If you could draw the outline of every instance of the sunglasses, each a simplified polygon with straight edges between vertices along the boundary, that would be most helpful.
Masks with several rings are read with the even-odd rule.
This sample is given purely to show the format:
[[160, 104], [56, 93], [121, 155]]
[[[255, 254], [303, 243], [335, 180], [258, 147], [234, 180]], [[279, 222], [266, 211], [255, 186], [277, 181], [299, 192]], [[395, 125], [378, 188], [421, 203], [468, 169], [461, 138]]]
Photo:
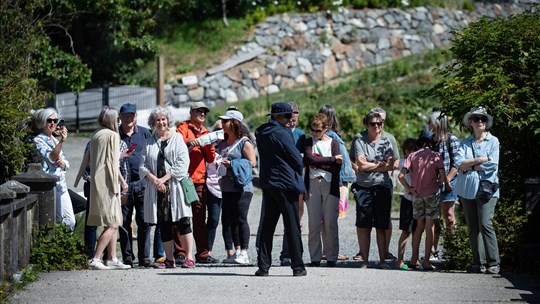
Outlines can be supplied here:
[[488, 118], [484, 116], [473, 116], [475, 117], [471, 117], [471, 120], [476, 123], [481, 122], [485, 123], [486, 122], [488, 121]]
[[52, 119], [53, 118], [49, 118], [45, 121], [47, 121], [47, 123], [51, 123], [58, 124], [59, 119], [58, 118]]
[[209, 112], [202, 109], [195, 109], [194, 111], [197, 113], [201, 114], [205, 114], [205, 115]]
[[384, 124], [381, 122], [369, 122], [371, 123], [367, 123], [372, 127], [378, 126], [380, 127]]
[[319, 133], [323, 131], [324, 130], [319, 129], [315, 129], [311, 128], [311, 132], [315, 133]]

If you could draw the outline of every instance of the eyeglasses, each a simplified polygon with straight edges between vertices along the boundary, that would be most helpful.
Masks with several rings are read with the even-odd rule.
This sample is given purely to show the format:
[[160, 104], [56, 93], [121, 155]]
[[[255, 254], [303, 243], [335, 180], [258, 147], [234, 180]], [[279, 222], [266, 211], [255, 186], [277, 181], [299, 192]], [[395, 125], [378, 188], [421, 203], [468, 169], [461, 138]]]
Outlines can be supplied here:
[[471, 120], [476, 123], [481, 122], [485, 123], [486, 122], [488, 121], [488, 118], [484, 116], [473, 116], [475, 117], [471, 117]]
[[323, 131], [324, 130], [319, 129], [315, 129], [311, 128], [311, 132], [315, 133], [319, 133]]
[[369, 122], [371, 123], [367, 123], [372, 127], [379, 126], [380, 128], [383, 124], [383, 122]]
[[48, 118], [47, 121], [47, 123], [51, 123], [58, 124], [59, 119], [58, 118], [52, 119], [53, 118]]

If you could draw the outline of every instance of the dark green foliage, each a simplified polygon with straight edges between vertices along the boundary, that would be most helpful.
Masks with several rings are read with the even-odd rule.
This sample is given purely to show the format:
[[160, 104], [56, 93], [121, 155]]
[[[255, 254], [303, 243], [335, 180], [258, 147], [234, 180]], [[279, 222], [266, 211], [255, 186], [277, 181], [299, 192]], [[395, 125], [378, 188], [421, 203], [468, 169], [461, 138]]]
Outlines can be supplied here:
[[[500, 139], [499, 181], [501, 188], [501, 199], [496, 210], [495, 220], [502, 261], [511, 265], [515, 262], [515, 253], [526, 217], [520, 207], [524, 196], [524, 182], [526, 178], [537, 176], [540, 168], [540, 81], [540, 13], [531, 11], [505, 19], [499, 18], [492, 20], [483, 19], [458, 33], [452, 43], [451, 51], [454, 59], [452, 63], [439, 71], [444, 79], [427, 92], [429, 96], [441, 99], [444, 111], [452, 117], [457, 117], [457, 123], [471, 107], [484, 106], [494, 118], [493, 127], [490, 131]], [[465, 254], [456, 252], [450, 255], [459, 260], [449, 262], [455, 263], [456, 267], [464, 265], [460, 260]]]
[[39, 107], [45, 99], [46, 95], [39, 89], [38, 80], [33, 77], [35, 69], [32, 63], [39, 42], [43, 38], [40, 34], [41, 28], [39, 22], [33, 22], [32, 15], [40, 6], [38, 2], [27, 1], [29, 2], [15, 4], [2, 2], [2, 12], [0, 16], [0, 128], [0, 177], [0, 183], [5, 182], [11, 176], [20, 172], [23, 168], [28, 149], [23, 140], [30, 109]]
[[85, 269], [87, 268], [87, 259], [84, 253], [84, 247], [79, 237], [73, 233], [64, 224], [56, 224], [54, 227], [49, 225], [39, 230], [34, 230], [33, 241], [33, 247], [31, 251], [31, 255], [30, 262], [35, 265], [37, 271], [43, 271]]

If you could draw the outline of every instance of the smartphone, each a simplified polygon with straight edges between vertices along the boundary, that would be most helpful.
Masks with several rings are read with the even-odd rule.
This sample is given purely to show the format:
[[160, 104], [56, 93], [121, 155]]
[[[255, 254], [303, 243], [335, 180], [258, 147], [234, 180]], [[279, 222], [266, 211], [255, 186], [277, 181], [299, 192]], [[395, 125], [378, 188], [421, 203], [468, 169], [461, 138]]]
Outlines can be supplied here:
[[126, 153], [131, 153], [137, 146], [137, 144], [135, 143], [131, 145], [126, 151]]

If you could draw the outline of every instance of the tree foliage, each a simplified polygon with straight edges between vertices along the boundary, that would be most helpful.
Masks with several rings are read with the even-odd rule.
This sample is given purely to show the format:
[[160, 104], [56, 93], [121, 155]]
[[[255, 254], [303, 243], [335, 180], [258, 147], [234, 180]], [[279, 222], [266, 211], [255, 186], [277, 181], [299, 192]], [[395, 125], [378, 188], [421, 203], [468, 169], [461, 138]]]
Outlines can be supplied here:
[[512, 16], [507, 19], [498, 18], [493, 20], [484, 19], [471, 25], [456, 36], [452, 43], [451, 51], [454, 58], [453, 63], [441, 70], [443, 80], [427, 92], [431, 95], [440, 98], [445, 112], [460, 119], [473, 106], [484, 106], [494, 117], [492, 132], [498, 137], [501, 143], [500, 173], [503, 196], [518, 197], [523, 194], [523, 180], [528, 177], [537, 176], [540, 168], [538, 160], [540, 156], [540, 33], [540, 13], [536, 11], [529, 11], [522, 14]]
[[[501, 187], [501, 199], [497, 205], [494, 220], [502, 263], [507, 267], [516, 265], [516, 252], [522, 237], [523, 227], [528, 216], [524, 211], [524, 181], [528, 178], [538, 176], [540, 167], [538, 160], [540, 156], [540, 30], [540, 14], [534, 9], [505, 19], [499, 18], [493, 20], [483, 19], [460, 32], [452, 42], [451, 50], [454, 59], [451, 64], [440, 70], [443, 80], [428, 91], [428, 95], [438, 97], [442, 102], [443, 110], [459, 122], [461, 117], [474, 106], [484, 106], [495, 119], [491, 132], [500, 139], [499, 180]], [[454, 238], [445, 240], [445, 253], [449, 261], [449, 267], [464, 267], [469, 259], [469, 247], [461, 245], [468, 243], [466, 232], [456, 234]]]

